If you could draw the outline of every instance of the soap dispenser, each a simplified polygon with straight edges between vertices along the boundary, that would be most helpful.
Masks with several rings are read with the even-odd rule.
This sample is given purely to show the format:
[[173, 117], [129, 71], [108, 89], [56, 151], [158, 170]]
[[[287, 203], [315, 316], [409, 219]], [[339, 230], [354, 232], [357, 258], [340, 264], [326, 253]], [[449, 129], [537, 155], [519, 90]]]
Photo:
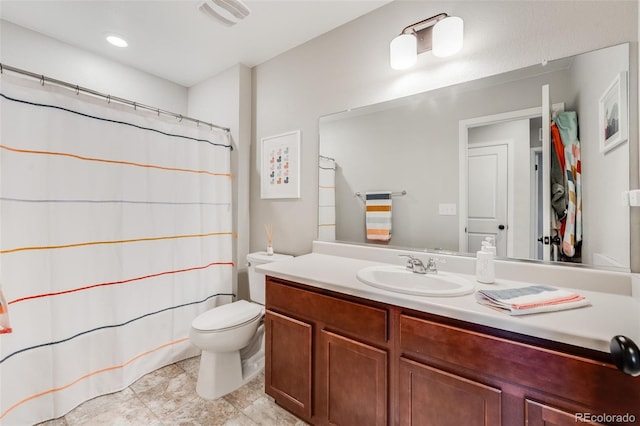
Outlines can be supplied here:
[[487, 237], [481, 244], [481, 249], [476, 254], [476, 281], [483, 283], [493, 283], [495, 280], [495, 273], [494, 260], [496, 252], [495, 246], [491, 237]]

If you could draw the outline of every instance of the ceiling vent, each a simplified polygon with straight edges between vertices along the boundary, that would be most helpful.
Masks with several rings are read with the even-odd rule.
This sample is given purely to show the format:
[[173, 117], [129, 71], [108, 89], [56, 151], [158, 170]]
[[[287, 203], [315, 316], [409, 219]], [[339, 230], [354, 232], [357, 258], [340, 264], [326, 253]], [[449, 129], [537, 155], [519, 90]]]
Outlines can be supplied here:
[[250, 9], [240, 0], [204, 0], [199, 6], [199, 10], [205, 14], [217, 20], [223, 24], [229, 26], [234, 25], [249, 15]]

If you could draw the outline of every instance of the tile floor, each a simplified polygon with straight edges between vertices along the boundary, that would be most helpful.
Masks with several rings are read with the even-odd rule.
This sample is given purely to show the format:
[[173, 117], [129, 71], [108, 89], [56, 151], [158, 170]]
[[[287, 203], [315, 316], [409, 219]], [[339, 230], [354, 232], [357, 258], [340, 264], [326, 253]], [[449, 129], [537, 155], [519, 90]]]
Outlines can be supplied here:
[[307, 424], [275, 404], [264, 392], [264, 373], [241, 388], [221, 398], [212, 401], [203, 399], [197, 395], [195, 388], [200, 357], [194, 357], [159, 369], [144, 376], [123, 391], [95, 398], [82, 404], [64, 416], [60, 418], [41, 423], [40, 426], [74, 426], [78, 425], [99, 426], [157, 426], [192, 425], [197, 426], [230, 425], [237, 426], [254, 425], [301, 426]]

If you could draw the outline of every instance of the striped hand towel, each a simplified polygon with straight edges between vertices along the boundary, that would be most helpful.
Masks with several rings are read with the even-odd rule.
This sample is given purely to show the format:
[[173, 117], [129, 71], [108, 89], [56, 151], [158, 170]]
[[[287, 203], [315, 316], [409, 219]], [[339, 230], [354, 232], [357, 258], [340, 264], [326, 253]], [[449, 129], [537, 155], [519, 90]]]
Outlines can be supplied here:
[[476, 294], [476, 298], [479, 303], [505, 312], [511, 315], [520, 315], [563, 310], [581, 307], [590, 305], [590, 302], [582, 296], [574, 292], [543, 285], [533, 285], [520, 288], [516, 288], [496, 290], [479, 290]]
[[366, 236], [368, 241], [388, 241], [391, 239], [392, 217], [392, 194], [389, 190], [382, 192], [367, 192], [365, 195], [366, 216], [365, 220], [366, 224]]

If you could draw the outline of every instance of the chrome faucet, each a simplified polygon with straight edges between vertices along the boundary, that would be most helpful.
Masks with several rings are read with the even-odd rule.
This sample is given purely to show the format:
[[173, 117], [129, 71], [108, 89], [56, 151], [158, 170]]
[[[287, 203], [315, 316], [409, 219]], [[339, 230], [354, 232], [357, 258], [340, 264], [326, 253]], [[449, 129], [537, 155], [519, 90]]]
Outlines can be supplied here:
[[421, 260], [411, 255], [398, 255], [401, 257], [407, 257], [406, 269], [419, 274], [437, 274], [436, 260], [433, 258], [429, 258], [426, 267]]
[[431, 257], [427, 262], [426, 271], [427, 274], [437, 274], [438, 272], [436, 265], [436, 259]]

